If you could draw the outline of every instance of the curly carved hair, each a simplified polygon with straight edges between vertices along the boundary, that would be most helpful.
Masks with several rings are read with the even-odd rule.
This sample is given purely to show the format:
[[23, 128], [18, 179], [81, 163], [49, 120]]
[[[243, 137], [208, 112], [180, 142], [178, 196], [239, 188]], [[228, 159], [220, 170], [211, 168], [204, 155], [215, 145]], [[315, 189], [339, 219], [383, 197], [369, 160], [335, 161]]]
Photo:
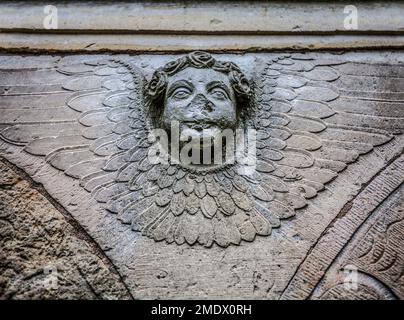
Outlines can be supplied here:
[[168, 63], [163, 67], [156, 70], [146, 88], [146, 93], [153, 103], [154, 102], [161, 101], [165, 93], [167, 85], [167, 78], [172, 75], [188, 67], [201, 68], [209, 68], [228, 75], [232, 87], [235, 93], [236, 98], [238, 102], [243, 101], [248, 101], [251, 94], [251, 87], [247, 79], [238, 66], [231, 62], [223, 61], [219, 61], [213, 58], [208, 52], [196, 51]]

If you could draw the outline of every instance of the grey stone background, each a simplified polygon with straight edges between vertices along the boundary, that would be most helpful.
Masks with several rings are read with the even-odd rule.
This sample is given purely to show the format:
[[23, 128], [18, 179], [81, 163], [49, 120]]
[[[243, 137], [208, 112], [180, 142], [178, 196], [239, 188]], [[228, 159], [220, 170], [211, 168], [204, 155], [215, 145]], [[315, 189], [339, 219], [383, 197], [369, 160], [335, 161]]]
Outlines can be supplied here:
[[[165, 245], [128, 233], [108, 217], [98, 217], [93, 203], [82, 203], [83, 195], [73, 181], [54, 173], [46, 175], [46, 169], [32, 179], [34, 163], [11, 163], [4, 155], [0, 157], [0, 299], [47, 299], [58, 298], [108, 299], [209, 298], [294, 299], [404, 299], [404, 224], [403, 181], [404, 177], [403, 136], [399, 135], [391, 142], [362, 157], [345, 171], [306, 209], [274, 231], [270, 238], [261, 238], [237, 247], [204, 249], [199, 247]], [[404, 43], [403, 4], [399, 1], [356, 2], [360, 18], [358, 31], [343, 29], [344, 7], [351, 1], [332, 4], [317, 2], [288, 3], [238, 2], [222, 4], [212, 1], [201, 1], [193, 6], [176, 1], [168, 7], [144, 1], [136, 4], [105, 2], [101, 5], [59, 3], [59, 30], [43, 30], [43, 3], [3, 2], [0, 6], [0, 49], [5, 53], [0, 56], [0, 72], [22, 69], [48, 68], [61, 61], [67, 63], [100, 57], [106, 51], [114, 57], [133, 60], [149, 75], [154, 69], [184, 52], [201, 49], [221, 53], [222, 59], [236, 61], [251, 78], [253, 72], [251, 68], [262, 57], [273, 57], [279, 54], [270, 50], [290, 51], [335, 50], [318, 54], [334, 60], [341, 56], [351, 61], [402, 64]], [[359, 269], [357, 290], [348, 290], [344, 284], [346, 277], [344, 269], [349, 264]], [[0, 76], [0, 86], [7, 87], [6, 76]], [[56, 270], [56, 285], [54, 275], [46, 270]], [[246, 9], [255, 14], [245, 16]], [[147, 12], [149, 19], [142, 19]], [[396, 84], [403, 79], [396, 77]]]
[[[36, 165], [32, 160], [13, 158], [24, 171], [2, 158], [1, 166], [0, 197], [1, 201], [0, 232], [0, 297], [5, 298], [100, 298], [104, 299], [131, 298], [145, 299], [168, 298], [331, 299], [403, 299], [403, 215], [402, 188], [404, 164], [403, 159], [403, 135], [398, 135], [390, 142], [377, 148], [351, 165], [315, 199], [309, 207], [300, 211], [295, 218], [283, 222], [281, 228], [273, 230], [272, 236], [224, 249], [217, 246], [208, 249], [197, 246], [181, 246], [158, 243], [127, 230], [112, 217], [97, 212], [96, 203], [84, 201], [85, 195], [72, 179], [44, 167], [36, 172], [32, 171]], [[97, 59], [101, 56], [38, 56], [2, 55], [0, 71], [7, 72], [18, 67], [27, 70], [34, 68], [48, 68], [61, 61], [69, 64], [77, 61]], [[322, 58], [347, 59], [351, 61], [402, 64], [402, 52], [362, 52], [344, 54], [318, 53]], [[156, 67], [173, 58], [168, 55], [123, 55], [114, 57], [133, 61], [148, 74]], [[254, 63], [278, 54], [224, 55], [220, 58], [237, 62], [251, 77]], [[355, 265], [359, 271], [359, 290], [347, 290], [344, 285], [346, 265]], [[49, 287], [49, 276], [45, 271], [49, 266], [57, 269], [57, 288]], [[27, 174], [35, 176], [33, 181]], [[3, 76], [4, 85], [8, 79]]]

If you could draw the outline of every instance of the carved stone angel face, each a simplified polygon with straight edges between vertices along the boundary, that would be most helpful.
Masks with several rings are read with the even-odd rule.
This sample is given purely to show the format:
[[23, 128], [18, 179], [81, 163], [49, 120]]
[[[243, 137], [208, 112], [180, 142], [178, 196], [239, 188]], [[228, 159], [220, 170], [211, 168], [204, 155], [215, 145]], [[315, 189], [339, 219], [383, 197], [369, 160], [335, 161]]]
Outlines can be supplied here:
[[152, 103], [152, 108], [155, 112], [157, 121], [156, 126], [169, 131], [173, 122], [177, 121], [179, 125], [179, 133], [181, 137], [187, 137], [191, 140], [209, 142], [222, 133], [226, 129], [234, 129], [239, 121], [240, 110], [247, 105], [251, 90], [248, 81], [238, 66], [231, 62], [216, 61], [209, 53], [201, 52], [193, 52], [181, 58], [168, 63], [163, 67], [156, 70], [147, 88], [147, 94]]
[[193, 67], [189, 67], [169, 77], [164, 100], [164, 108], [162, 118], [162, 122], [166, 130], [170, 128], [172, 121], [179, 121], [180, 134], [193, 138], [206, 139], [214, 138], [220, 134], [222, 130], [235, 127], [237, 122], [237, 108], [235, 94], [229, 79], [225, 74], [211, 69], [198, 69]]

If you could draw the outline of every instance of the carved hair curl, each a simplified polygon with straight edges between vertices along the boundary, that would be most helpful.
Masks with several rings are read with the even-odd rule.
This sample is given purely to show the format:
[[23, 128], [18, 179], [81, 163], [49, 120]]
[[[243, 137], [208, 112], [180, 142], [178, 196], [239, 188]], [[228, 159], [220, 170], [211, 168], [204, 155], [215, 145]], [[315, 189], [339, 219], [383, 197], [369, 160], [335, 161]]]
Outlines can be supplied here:
[[157, 69], [154, 73], [146, 88], [146, 93], [152, 101], [157, 101], [161, 100], [166, 90], [168, 77], [188, 67], [201, 68], [209, 68], [228, 75], [229, 79], [237, 100], [248, 100], [251, 94], [251, 88], [247, 79], [238, 66], [231, 62], [218, 61], [212, 57], [208, 52], [196, 51], [185, 56], [170, 62], [161, 68]]

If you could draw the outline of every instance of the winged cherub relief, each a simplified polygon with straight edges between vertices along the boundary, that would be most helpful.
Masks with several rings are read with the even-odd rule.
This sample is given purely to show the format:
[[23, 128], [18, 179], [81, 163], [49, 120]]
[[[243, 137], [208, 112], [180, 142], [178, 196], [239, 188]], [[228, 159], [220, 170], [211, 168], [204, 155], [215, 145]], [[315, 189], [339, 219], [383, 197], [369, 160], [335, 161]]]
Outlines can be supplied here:
[[[23, 108], [27, 101], [26, 95], [15, 93], [12, 103], [0, 118], [1, 152], [7, 158], [18, 163], [21, 157], [35, 157], [79, 181], [81, 186], [110, 213], [133, 230], [157, 241], [180, 244], [211, 246], [215, 243], [220, 246], [238, 245], [243, 241], [253, 241], [256, 236], [270, 236], [272, 228], [280, 227], [282, 219], [291, 218], [313, 198], [350, 163], [377, 146], [387, 142], [403, 130], [403, 107], [396, 108], [394, 113], [384, 113], [380, 100], [395, 100], [395, 95], [379, 88], [369, 73], [384, 74], [384, 80], [394, 73], [394, 67], [354, 63], [347, 61], [326, 61], [301, 55], [282, 55], [264, 60], [253, 78], [248, 80], [239, 67], [231, 62], [217, 60], [207, 52], [192, 52], [157, 69], [147, 83], [140, 69], [121, 60], [92, 61], [74, 65], [61, 65], [45, 71], [47, 79], [58, 79], [62, 84], [59, 90], [43, 96], [44, 86], [34, 84], [30, 87], [32, 98], [27, 109]], [[192, 164], [172, 160], [155, 163], [150, 156], [157, 143], [150, 133], [157, 129], [169, 132], [167, 148], [172, 148], [174, 143], [172, 123], [178, 123], [178, 135], [189, 140], [179, 140], [179, 151], [190, 140], [213, 141], [226, 130], [245, 132], [255, 130], [254, 170], [241, 170], [245, 165], [239, 161], [225, 161], [219, 164]], [[362, 80], [352, 82], [352, 75]], [[229, 147], [226, 136], [225, 150]], [[395, 106], [403, 103], [397, 99]]]

